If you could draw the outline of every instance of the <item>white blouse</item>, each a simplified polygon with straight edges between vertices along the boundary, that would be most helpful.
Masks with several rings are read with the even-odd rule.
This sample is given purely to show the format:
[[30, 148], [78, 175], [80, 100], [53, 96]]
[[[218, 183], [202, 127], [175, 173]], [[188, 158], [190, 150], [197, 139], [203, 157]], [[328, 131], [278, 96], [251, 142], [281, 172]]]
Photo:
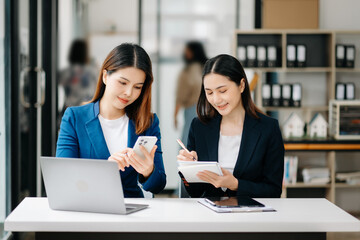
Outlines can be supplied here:
[[123, 116], [117, 119], [111, 120], [106, 119], [99, 114], [98, 116], [100, 123], [104, 136], [108, 149], [111, 155], [114, 153], [118, 152], [127, 148], [128, 134], [128, 129], [129, 119], [127, 115], [126, 114]]
[[[221, 167], [229, 171], [233, 174], [233, 173], [239, 153], [242, 136], [242, 135], [227, 136], [220, 134], [218, 149], [218, 161]], [[225, 192], [227, 188], [222, 187], [222, 190]]]

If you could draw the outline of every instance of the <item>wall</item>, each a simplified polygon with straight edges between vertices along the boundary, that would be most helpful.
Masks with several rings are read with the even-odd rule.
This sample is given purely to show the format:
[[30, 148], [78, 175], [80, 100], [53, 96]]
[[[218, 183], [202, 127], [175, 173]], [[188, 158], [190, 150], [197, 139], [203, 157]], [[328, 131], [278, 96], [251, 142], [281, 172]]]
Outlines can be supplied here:
[[345, 0], [341, 1], [337, 0], [319, 0], [320, 7], [319, 18], [319, 25], [321, 29], [349, 30], [360, 30], [360, 16], [359, 12], [360, 6], [360, 1], [356, 0]]
[[73, 26], [73, 18], [72, 14], [73, 10], [73, 0], [61, 0], [58, 4], [58, 24], [59, 22], [58, 29], [59, 33], [58, 46], [58, 54], [59, 52], [58, 61], [58, 65], [59, 69], [62, 69], [66, 67], [68, 62], [67, 57], [68, 59], [68, 52], [71, 42], [73, 38], [73, 30], [71, 26]]

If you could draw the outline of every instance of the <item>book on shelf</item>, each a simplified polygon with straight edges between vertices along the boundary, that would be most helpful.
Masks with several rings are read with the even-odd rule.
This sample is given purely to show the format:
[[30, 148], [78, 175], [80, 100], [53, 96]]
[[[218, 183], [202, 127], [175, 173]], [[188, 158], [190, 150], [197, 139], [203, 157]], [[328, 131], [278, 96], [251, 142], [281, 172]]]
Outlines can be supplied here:
[[267, 49], [267, 66], [270, 67], [277, 67], [278, 65], [277, 61], [277, 57], [278, 53], [277, 52], [277, 48], [274, 46], [268, 46]]
[[345, 46], [340, 44], [337, 44], [336, 47], [336, 67], [343, 67], [345, 64]]
[[346, 54], [345, 54], [346, 56], [345, 67], [352, 68], [354, 68], [355, 56], [355, 46], [353, 45], [347, 45], [346, 48]]
[[297, 181], [298, 160], [298, 156], [285, 156], [284, 159], [284, 183], [285, 185], [290, 184], [295, 184]]
[[292, 45], [287, 45], [287, 67], [291, 68], [295, 67], [296, 59], [296, 46], [291, 44]]
[[266, 67], [266, 48], [267, 47], [259, 45], [261, 46], [257, 46], [257, 67], [262, 67], [260, 68]]
[[306, 59], [307, 61], [306, 54], [306, 46], [304, 45], [297, 45], [297, 67], [305, 67], [306, 65]]

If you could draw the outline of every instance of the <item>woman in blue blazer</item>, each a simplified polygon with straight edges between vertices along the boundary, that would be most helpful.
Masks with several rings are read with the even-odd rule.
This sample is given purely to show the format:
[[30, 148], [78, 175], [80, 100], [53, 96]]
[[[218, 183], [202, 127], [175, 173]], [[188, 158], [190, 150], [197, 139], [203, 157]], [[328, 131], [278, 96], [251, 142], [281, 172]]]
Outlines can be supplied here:
[[197, 176], [207, 183], [188, 183], [179, 172], [187, 191], [191, 197], [247, 196], [254, 197], [280, 197], [282, 190], [284, 147], [278, 121], [262, 114], [252, 101], [249, 89], [249, 85], [243, 68], [237, 59], [228, 55], [219, 55], [207, 61], [204, 67], [202, 87], [197, 107], [198, 118], [193, 119], [189, 132], [187, 147], [191, 153], [181, 150], [177, 158], [184, 161], [218, 161], [222, 169], [223, 176], [207, 171], [198, 172]]
[[[153, 79], [151, 62], [147, 53], [140, 46], [133, 44], [121, 44], [112, 50], [103, 63], [99, 77], [95, 94], [91, 102], [83, 106], [67, 108], [62, 119], [57, 145], [56, 156], [61, 157], [96, 159], [103, 159], [118, 162], [125, 197], [143, 197], [143, 193], [138, 185], [140, 181], [144, 190], [154, 193], [159, 193], [166, 186], [166, 176], [163, 163], [160, 138], [159, 120], [156, 114], [151, 114], [151, 86]], [[145, 156], [144, 160], [132, 150], [138, 136], [156, 136], [158, 141], [150, 153], [140, 147]]]

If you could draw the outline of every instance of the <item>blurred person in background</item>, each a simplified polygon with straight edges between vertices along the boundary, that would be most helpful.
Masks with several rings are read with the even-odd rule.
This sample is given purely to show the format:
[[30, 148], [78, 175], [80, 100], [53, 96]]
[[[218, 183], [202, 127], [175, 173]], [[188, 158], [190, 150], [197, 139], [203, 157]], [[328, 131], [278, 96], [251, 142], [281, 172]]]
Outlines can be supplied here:
[[184, 110], [184, 123], [181, 140], [187, 146], [187, 141], [188, 133], [192, 119], [197, 116], [196, 111], [196, 106], [200, 93], [202, 81], [202, 73], [203, 67], [207, 59], [202, 43], [195, 41], [190, 41], [185, 46], [183, 54], [183, 58], [185, 65], [180, 74], [177, 82], [176, 99], [176, 103], [174, 115], [174, 124], [176, 129], [178, 127], [177, 118], [178, 113], [182, 107]]
[[73, 41], [72, 45], [71, 45], [68, 57], [69, 65], [67, 68], [62, 70], [59, 74], [59, 108], [60, 116], [62, 116], [66, 108], [72, 106], [78, 106], [85, 102], [90, 101], [94, 93], [96, 87], [97, 73], [97, 69], [95, 65], [90, 64], [88, 53], [88, 47], [86, 41], [81, 39], [78, 39]]

